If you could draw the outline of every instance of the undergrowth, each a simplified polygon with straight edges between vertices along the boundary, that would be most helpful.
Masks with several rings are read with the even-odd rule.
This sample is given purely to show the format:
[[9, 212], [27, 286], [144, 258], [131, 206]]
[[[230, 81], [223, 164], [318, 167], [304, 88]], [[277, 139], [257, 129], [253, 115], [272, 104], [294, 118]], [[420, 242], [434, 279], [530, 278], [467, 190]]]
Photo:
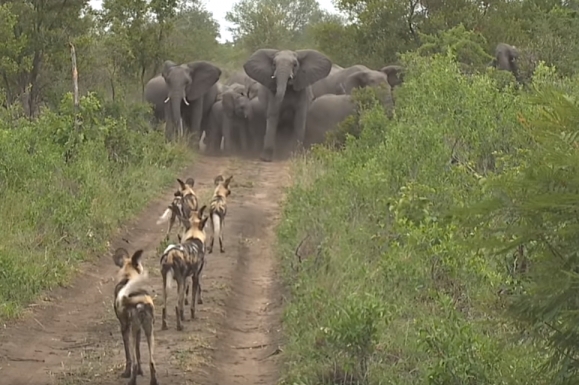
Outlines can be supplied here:
[[167, 144], [163, 133], [150, 127], [146, 119], [146, 106], [139, 105], [132, 107], [106, 106], [92, 94], [81, 99], [76, 129], [70, 93], [63, 100], [58, 111], [44, 110], [37, 120], [11, 119], [9, 111], [0, 120], [0, 216], [2, 223], [2, 241], [0, 245], [0, 317], [14, 317], [43, 290], [67, 283], [78, 262], [107, 251], [107, 241], [115, 229], [139, 210], [156, 194], [174, 180], [175, 171], [192, 160], [192, 152], [183, 144]]
[[[278, 245], [290, 294], [284, 317], [286, 363], [282, 384], [414, 384], [475, 385], [520, 384], [553, 384], [555, 368], [542, 366], [551, 353], [542, 338], [531, 338], [529, 329], [520, 328], [509, 311], [513, 293], [520, 285], [513, 248], [498, 251], [486, 246], [483, 234], [505, 231], [505, 216], [475, 221], [460, 213], [498, 194], [489, 183], [500, 176], [516, 174], [521, 165], [514, 160], [521, 151], [534, 151], [536, 144], [526, 127], [542, 115], [533, 100], [548, 83], [557, 92], [578, 92], [578, 83], [558, 81], [551, 68], [539, 67], [534, 80], [535, 90], [520, 91], [497, 80], [492, 71], [481, 75], [463, 76], [451, 55], [425, 58], [409, 55], [405, 57], [408, 75], [405, 85], [398, 90], [395, 121], [388, 120], [380, 104], [362, 104], [359, 122], [350, 121], [360, 138], [349, 137], [340, 153], [321, 147], [294, 163], [294, 184], [289, 190], [278, 232]], [[542, 104], [554, 103], [554, 98], [543, 95]]]

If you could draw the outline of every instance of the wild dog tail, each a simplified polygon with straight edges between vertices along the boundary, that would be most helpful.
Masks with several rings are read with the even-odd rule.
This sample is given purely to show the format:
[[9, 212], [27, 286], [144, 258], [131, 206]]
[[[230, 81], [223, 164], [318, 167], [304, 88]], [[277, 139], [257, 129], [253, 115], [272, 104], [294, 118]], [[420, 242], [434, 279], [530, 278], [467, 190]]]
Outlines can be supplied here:
[[165, 277], [166, 283], [166, 288], [171, 288], [174, 275], [174, 270], [170, 255], [174, 250], [180, 247], [176, 245], [169, 245], [165, 250], [160, 258], [161, 270], [162, 275]]
[[219, 238], [221, 234], [222, 229], [221, 216], [219, 213], [215, 212], [211, 214], [211, 220], [213, 228], [213, 235], [215, 238]]
[[165, 222], [170, 218], [171, 214], [172, 213], [171, 208], [167, 208], [163, 214], [162, 215], [157, 221], [156, 224], [161, 224]]

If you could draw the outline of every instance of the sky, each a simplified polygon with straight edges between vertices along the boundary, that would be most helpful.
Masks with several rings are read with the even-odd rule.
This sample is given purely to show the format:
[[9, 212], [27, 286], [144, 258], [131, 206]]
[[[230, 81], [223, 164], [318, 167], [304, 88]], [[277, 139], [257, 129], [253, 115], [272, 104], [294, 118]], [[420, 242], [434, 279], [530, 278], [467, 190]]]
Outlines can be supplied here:
[[[220, 26], [220, 42], [231, 41], [233, 37], [227, 28], [232, 26], [225, 20], [226, 12], [230, 11], [235, 3], [236, 3], [240, 0], [204, 0], [205, 8], [212, 13]], [[332, 3], [332, 0], [317, 0], [323, 10], [335, 13], [336, 10]], [[101, 9], [102, 0], [90, 0], [91, 6], [96, 9]]]

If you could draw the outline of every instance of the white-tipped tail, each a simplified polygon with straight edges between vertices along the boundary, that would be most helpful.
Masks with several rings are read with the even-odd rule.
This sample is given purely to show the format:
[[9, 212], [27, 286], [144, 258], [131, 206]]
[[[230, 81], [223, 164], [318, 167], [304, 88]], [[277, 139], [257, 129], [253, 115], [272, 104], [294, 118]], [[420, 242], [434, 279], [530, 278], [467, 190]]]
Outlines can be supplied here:
[[219, 238], [221, 233], [221, 220], [220, 216], [216, 213], [213, 213], [212, 216], [213, 235], [215, 238]]
[[166, 278], [166, 288], [170, 289], [171, 287], [172, 289], [172, 284], [174, 277], [173, 271], [173, 267], [172, 269], [171, 267], [167, 273]]
[[165, 222], [170, 218], [171, 214], [171, 209], [169, 208], [167, 208], [161, 217], [157, 220], [156, 224], [161, 224]]

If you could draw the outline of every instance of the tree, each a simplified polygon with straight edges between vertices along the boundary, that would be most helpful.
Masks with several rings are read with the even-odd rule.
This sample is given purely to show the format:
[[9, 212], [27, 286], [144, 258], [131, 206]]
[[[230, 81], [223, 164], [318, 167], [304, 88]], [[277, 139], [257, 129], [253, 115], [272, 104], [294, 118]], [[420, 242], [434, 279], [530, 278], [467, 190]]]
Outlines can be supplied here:
[[232, 11], [226, 14], [226, 20], [236, 25], [230, 29], [236, 42], [240, 42], [248, 51], [252, 52], [262, 47], [279, 48], [286, 48], [297, 47], [304, 42], [309, 25], [319, 22], [324, 16], [316, 0], [243, 0], [235, 4]]

